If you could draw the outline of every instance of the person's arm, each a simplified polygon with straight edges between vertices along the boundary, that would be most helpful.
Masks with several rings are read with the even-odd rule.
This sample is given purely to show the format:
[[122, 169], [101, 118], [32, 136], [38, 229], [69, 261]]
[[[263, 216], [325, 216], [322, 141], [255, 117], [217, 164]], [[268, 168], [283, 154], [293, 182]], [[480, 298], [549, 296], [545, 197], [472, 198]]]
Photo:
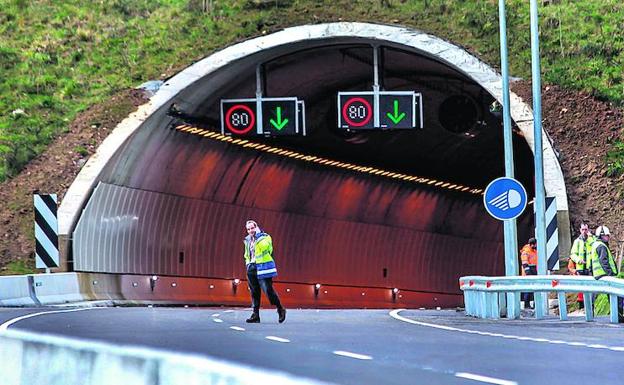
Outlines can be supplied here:
[[526, 247], [523, 247], [521, 251], [521, 262], [523, 270], [526, 275], [529, 275], [530, 271], [530, 268], [528, 262], [529, 257], [528, 252], [526, 249]]
[[611, 268], [609, 261], [609, 257], [608, 253], [607, 246], [600, 245], [597, 249], [598, 258], [601, 265], [605, 272], [606, 272], [607, 276], [615, 276], [616, 274]]

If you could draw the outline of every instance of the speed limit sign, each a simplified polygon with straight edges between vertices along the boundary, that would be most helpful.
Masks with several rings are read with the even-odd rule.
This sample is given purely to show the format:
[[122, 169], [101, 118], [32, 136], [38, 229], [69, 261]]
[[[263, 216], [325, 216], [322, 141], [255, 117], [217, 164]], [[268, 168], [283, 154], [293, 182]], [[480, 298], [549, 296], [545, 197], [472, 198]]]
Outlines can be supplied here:
[[349, 129], [370, 129], [374, 128], [374, 97], [372, 92], [367, 93], [365, 92], [354, 93], [346, 92], [340, 92], [338, 96], [339, 120], [339, 127]]
[[256, 102], [253, 100], [246, 99], [248, 100], [222, 100], [221, 106], [223, 119], [222, 120], [222, 132], [238, 135], [255, 134], [257, 121], [256, 114]]

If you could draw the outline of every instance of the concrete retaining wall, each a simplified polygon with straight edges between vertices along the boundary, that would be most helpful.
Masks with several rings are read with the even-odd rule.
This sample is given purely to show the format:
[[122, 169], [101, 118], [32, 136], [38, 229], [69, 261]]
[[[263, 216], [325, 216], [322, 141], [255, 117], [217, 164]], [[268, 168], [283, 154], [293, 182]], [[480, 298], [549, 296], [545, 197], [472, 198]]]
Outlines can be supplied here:
[[289, 385], [321, 385], [321, 382], [300, 378], [281, 372], [274, 372], [194, 355], [179, 354], [158, 350], [110, 345], [105, 343], [43, 335], [20, 331], [9, 330], [0, 334], [0, 371], [3, 385], [114, 385], [121, 384], [144, 385], [176, 385], [180, 384], [211, 385], [227, 384], [232, 385], [255, 384]]

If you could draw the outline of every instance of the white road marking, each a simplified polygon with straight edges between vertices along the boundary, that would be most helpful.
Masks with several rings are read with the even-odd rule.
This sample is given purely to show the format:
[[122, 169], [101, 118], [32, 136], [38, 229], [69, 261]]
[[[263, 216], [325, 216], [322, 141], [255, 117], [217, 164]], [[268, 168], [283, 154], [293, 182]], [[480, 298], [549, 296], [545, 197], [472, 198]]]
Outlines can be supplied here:
[[217, 323], [221, 323], [224, 321], [221, 319], [217, 318], [213, 318], [213, 321]]
[[334, 351], [333, 354], [362, 360], [372, 360], [371, 356], [355, 353], [344, 351]]
[[281, 338], [282, 337], [270, 336], [266, 336], [265, 338], [269, 340], [270, 340], [283, 343], [289, 343], [290, 341], [289, 339]]
[[558, 340], [551, 340], [543, 338], [537, 338], [522, 336], [508, 335], [497, 333], [486, 332], [464, 329], [441, 325], [427, 323], [410, 319], [399, 315], [398, 313], [407, 309], [397, 309], [390, 312], [389, 315], [394, 318], [401, 321], [421, 326], [434, 328], [442, 330], [481, 335], [485, 336], [496, 337], [526, 341], [555, 344], [563, 344], [571, 346], [575, 346], [598, 349], [604, 349], [614, 351], [624, 351], [624, 347], [618, 346], [610, 346], [595, 344], [591, 344], [580, 342], [570, 342]]
[[18, 317], [7, 321], [0, 325], [0, 332], [5, 331], [12, 325], [16, 323], [25, 319], [36, 317], [42, 315], [74, 312], [81, 311], [97, 309], [106, 309], [103, 307], [91, 307], [89, 308], [81, 308], [73, 309], [61, 310], [42, 312], [33, 313]]
[[218, 317], [221, 315], [218, 313], [214, 314], [212, 314], [212, 317]]
[[454, 375], [457, 377], [488, 383], [500, 385], [517, 385], [517, 382], [484, 376], [468, 373], [463, 372], [459, 372]]
[[234, 310], [225, 310], [224, 313], [230, 313], [234, 312]]
[[245, 329], [241, 327], [235, 326], [230, 326], [230, 329], [238, 331], [245, 331]]

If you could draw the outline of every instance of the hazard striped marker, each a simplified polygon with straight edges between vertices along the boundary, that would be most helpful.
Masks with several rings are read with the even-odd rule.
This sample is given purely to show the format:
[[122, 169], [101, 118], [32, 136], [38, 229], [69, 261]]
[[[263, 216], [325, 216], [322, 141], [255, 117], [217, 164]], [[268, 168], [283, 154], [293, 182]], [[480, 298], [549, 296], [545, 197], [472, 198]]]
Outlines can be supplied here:
[[57, 209], [57, 194], [34, 194], [35, 228], [36, 250], [36, 268], [46, 268], [59, 267], [58, 234]]

